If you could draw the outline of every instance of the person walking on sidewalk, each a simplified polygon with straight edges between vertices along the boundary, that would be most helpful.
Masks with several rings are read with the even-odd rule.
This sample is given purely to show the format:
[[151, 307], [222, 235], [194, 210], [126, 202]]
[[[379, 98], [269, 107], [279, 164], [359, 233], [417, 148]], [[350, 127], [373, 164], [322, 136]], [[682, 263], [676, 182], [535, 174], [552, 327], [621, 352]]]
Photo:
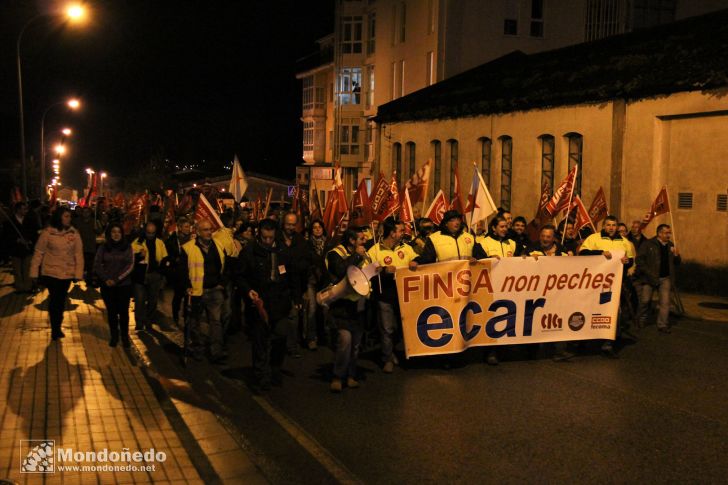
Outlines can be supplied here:
[[131, 295], [131, 280], [130, 276], [134, 266], [134, 256], [130, 245], [124, 238], [122, 225], [118, 223], [112, 223], [107, 227], [105, 235], [106, 242], [99, 247], [94, 260], [93, 273], [100, 281], [101, 293], [107, 312], [107, 317], [111, 338], [109, 344], [112, 348], [116, 346], [120, 338], [124, 347], [128, 348], [130, 344], [128, 331], [129, 321], [129, 306]]
[[223, 247], [212, 238], [212, 224], [207, 220], [201, 220], [196, 225], [196, 238], [189, 241], [182, 247], [181, 263], [186, 272], [188, 293], [192, 298], [192, 308], [189, 322], [190, 326], [187, 332], [192, 357], [196, 360], [201, 360], [204, 352], [203, 338], [200, 327], [203, 312], [207, 313], [209, 330], [209, 354], [211, 363], [222, 363], [227, 356], [223, 348], [223, 330], [221, 320], [221, 315], [225, 293], [225, 283], [224, 274], [226, 253]]
[[145, 232], [132, 242], [131, 246], [135, 256], [135, 267], [132, 274], [133, 288], [133, 294], [135, 305], [135, 319], [136, 323], [135, 330], [140, 331], [151, 328], [152, 321], [156, 312], [158, 299], [162, 283], [162, 262], [167, 256], [167, 251], [164, 242], [157, 237], [158, 228], [156, 223], [150, 221], [145, 226]]
[[27, 293], [32, 291], [32, 282], [29, 275], [30, 265], [33, 254], [33, 247], [38, 238], [39, 227], [33, 214], [29, 214], [28, 204], [24, 202], [17, 202], [13, 207], [13, 213], [3, 226], [2, 240], [8, 244], [12, 263], [14, 279], [14, 287], [17, 293]]
[[674, 285], [675, 266], [681, 263], [681, 259], [678, 251], [671, 240], [672, 232], [671, 227], [666, 224], [660, 224], [657, 229], [657, 236], [643, 243], [640, 247], [637, 258], [637, 276], [641, 284], [641, 294], [637, 314], [638, 326], [643, 327], [646, 321], [654, 291], [659, 291], [659, 311], [657, 321], [658, 331], [667, 334], [671, 333], [669, 322], [670, 294], [671, 290]]
[[[300, 336], [299, 325], [300, 318], [303, 314], [303, 300], [308, 287], [308, 279], [312, 271], [312, 261], [308, 244], [303, 235], [297, 232], [298, 220], [297, 213], [289, 212], [283, 216], [283, 228], [278, 243], [282, 253], [292, 264], [288, 269], [294, 290], [292, 296], [294, 304], [294, 321], [287, 340], [287, 354], [293, 358], [302, 358], [299, 349], [299, 340]], [[313, 325], [314, 335], [306, 335], [308, 342], [311, 336], [315, 342], [315, 325]], [[311, 327], [304, 322], [308, 330]]]
[[177, 219], [177, 230], [171, 234], [165, 242], [165, 246], [167, 250], [170, 265], [167, 274], [167, 282], [173, 289], [173, 296], [171, 305], [173, 322], [178, 325], [180, 308], [183, 307], [183, 316], [187, 318], [187, 305], [182, 306], [186, 293], [186, 286], [187, 276], [184, 269], [181, 264], [182, 246], [192, 239], [190, 220], [184, 218]]
[[281, 384], [281, 367], [285, 359], [287, 337], [293, 324], [292, 285], [290, 274], [291, 263], [281, 251], [276, 239], [277, 223], [271, 219], [260, 221], [258, 238], [241, 252], [235, 274], [238, 286], [249, 302], [245, 304], [249, 310], [252, 345], [253, 371], [258, 384], [263, 391], [269, 389], [272, 383]]
[[82, 242], [78, 231], [71, 226], [71, 213], [66, 207], [59, 208], [52, 214], [49, 227], [42, 231], [35, 248], [30, 267], [30, 277], [35, 280], [40, 276], [49, 292], [49, 311], [52, 340], [57, 340], [65, 336], [61, 329], [64, 310], [69, 288], [72, 281], [77, 281], [83, 279], [84, 261]]

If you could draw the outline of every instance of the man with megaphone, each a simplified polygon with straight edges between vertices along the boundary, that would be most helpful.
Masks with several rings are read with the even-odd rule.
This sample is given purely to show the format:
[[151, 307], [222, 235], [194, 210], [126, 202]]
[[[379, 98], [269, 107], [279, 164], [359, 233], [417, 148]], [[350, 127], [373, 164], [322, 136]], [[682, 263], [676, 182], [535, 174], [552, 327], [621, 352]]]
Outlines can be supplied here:
[[[360, 386], [356, 378], [357, 359], [365, 325], [365, 311], [366, 297], [356, 291], [349, 291], [330, 303], [328, 316], [337, 329], [338, 335], [334, 367], [334, 376], [330, 386], [331, 392], [342, 392], [344, 380], [349, 388], [356, 388]], [[348, 228], [342, 236], [341, 243], [327, 253], [325, 263], [330, 281], [334, 283], [347, 279], [347, 271], [352, 266], [362, 268], [371, 262], [367, 254], [364, 246], [366, 239], [361, 228]]]

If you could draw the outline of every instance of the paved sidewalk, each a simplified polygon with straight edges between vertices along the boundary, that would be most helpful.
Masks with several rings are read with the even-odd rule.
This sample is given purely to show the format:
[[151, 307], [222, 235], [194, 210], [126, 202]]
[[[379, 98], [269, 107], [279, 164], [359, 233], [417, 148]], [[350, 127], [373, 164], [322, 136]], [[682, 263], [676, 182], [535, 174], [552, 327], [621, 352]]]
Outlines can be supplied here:
[[[710, 296], [680, 292], [680, 295], [685, 311], [686, 318], [708, 321], [728, 323], [728, 298], [717, 296]], [[719, 305], [723, 308], [714, 308]]]
[[[0, 268], [0, 417], [0, 479], [8, 478], [19, 483], [75, 484], [80, 483], [197, 483], [203, 482], [179, 436], [170, 423], [152, 389], [131, 354], [120, 346], [112, 349], [108, 345], [108, 332], [103, 313], [103, 303], [80, 285], [72, 289], [70, 306], [65, 314], [63, 328], [66, 338], [51, 343], [45, 291], [33, 296], [15, 294], [10, 285], [12, 278], [7, 268]], [[55, 440], [55, 448], [71, 449], [75, 452], [147, 451], [151, 448], [166, 455], [166, 461], [131, 462], [132, 465], [149, 467], [143, 471], [61, 471], [60, 467], [66, 465], [101, 465], [105, 463], [56, 461], [54, 474], [21, 474], [21, 462], [30, 449], [20, 440]]]

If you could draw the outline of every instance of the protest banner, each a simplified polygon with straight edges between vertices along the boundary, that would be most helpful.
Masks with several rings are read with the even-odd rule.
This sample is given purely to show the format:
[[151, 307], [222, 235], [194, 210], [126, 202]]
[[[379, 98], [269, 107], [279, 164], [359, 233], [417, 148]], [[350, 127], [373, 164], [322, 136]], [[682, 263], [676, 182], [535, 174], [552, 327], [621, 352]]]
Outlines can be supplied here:
[[615, 340], [622, 278], [621, 255], [615, 251], [609, 260], [602, 256], [569, 257], [509, 258], [481, 260], [474, 264], [460, 260], [420, 266], [415, 271], [405, 268], [397, 269], [396, 280], [407, 359], [414, 356], [459, 353], [471, 347], [598, 339]]

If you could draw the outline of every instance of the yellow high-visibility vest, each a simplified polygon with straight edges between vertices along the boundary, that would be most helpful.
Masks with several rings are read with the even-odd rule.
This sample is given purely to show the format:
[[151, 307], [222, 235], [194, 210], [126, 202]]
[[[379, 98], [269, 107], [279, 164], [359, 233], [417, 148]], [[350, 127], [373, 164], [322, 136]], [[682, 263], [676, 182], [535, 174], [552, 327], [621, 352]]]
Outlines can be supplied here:
[[436, 252], [438, 262], [468, 258], [472, 257], [473, 249], [475, 242], [475, 238], [470, 233], [464, 232], [460, 234], [457, 239], [449, 235], [442, 234], [440, 230], [428, 236], [432, 242]]

